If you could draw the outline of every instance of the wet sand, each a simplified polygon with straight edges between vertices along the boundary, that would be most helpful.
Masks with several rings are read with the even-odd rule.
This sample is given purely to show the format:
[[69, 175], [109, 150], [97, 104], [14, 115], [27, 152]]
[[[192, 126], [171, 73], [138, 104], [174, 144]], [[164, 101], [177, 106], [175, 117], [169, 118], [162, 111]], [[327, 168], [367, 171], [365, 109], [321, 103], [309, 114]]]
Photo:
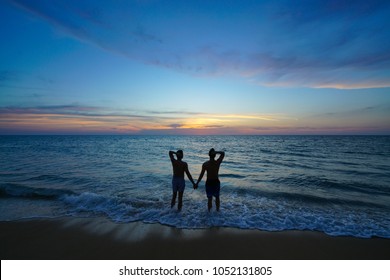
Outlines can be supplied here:
[[378, 238], [369, 239], [349, 237], [332, 237], [320, 232], [300, 231], [267, 232], [256, 230], [247, 230], [227, 228], [215, 228], [196, 230], [179, 229], [157, 224], [146, 224], [139, 222], [123, 224], [114, 223], [105, 219], [77, 218], [64, 218], [60, 219], [40, 219], [5, 222], [0, 222], [0, 256], [2, 260], [13, 259], [58, 260], [77, 259], [97, 259], [110, 260], [133, 259], [178, 259], [187, 260], [218, 259], [222, 260], [229, 259], [249, 259], [288, 260], [292, 259], [305, 260], [319, 259], [324, 260], [331, 259], [335, 260], [348, 259], [354, 260], [361, 259], [390, 259], [390, 239]]

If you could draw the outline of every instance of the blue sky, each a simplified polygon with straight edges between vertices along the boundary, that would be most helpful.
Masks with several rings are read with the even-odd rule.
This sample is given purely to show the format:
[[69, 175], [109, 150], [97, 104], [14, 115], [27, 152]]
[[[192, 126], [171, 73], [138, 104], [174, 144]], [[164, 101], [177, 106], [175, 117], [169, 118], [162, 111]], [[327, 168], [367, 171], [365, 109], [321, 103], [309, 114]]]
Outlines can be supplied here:
[[51, 1], [7, 0], [0, 3], [1, 38], [0, 53], [0, 134], [92, 134], [96, 133], [145, 134], [390, 134], [390, 3], [386, 1], [159, 1], [155, 0], [123, 1]]

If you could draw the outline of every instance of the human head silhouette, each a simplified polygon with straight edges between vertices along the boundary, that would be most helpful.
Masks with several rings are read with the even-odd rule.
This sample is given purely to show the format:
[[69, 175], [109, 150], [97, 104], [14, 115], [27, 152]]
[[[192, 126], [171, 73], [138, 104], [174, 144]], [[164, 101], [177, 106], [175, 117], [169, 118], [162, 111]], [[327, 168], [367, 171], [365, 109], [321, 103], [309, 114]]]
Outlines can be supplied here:
[[184, 155], [182, 150], [179, 150], [175, 153], [177, 154], [177, 157], [180, 161], [182, 159]]
[[216, 155], [214, 148], [211, 148], [209, 152], [209, 155], [210, 159], [214, 159]]

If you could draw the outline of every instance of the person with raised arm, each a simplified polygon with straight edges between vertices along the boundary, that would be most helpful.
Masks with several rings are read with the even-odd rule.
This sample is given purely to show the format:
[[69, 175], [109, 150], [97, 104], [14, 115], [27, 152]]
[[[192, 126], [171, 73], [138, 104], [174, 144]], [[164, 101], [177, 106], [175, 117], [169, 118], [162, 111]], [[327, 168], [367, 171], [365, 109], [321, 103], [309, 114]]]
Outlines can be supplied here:
[[[198, 188], [198, 185], [201, 181], [204, 175], [205, 171], [207, 171], [207, 177], [205, 187], [206, 185], [206, 193], [208, 200], [208, 211], [210, 211], [212, 207], [212, 200], [214, 195], [215, 199], [216, 210], [219, 211], [220, 207], [220, 192], [219, 169], [225, 155], [225, 152], [221, 151], [216, 151], [212, 148], [209, 152], [210, 159], [204, 163], [203, 163], [201, 172], [197, 181], [195, 185], [195, 189]], [[219, 153], [219, 156], [217, 160], [215, 158]]]
[[[178, 210], [181, 211], [182, 207], [182, 202], [185, 186], [184, 172], [192, 183], [195, 189], [195, 183], [188, 169], [188, 164], [182, 160], [184, 156], [183, 150], [178, 150], [177, 152], [169, 151], [169, 155], [172, 165], [173, 169], [172, 188], [173, 193], [171, 203], [171, 208], [173, 208], [176, 202], [176, 198], [178, 193]], [[174, 156], [174, 155], [176, 155], [176, 160]]]

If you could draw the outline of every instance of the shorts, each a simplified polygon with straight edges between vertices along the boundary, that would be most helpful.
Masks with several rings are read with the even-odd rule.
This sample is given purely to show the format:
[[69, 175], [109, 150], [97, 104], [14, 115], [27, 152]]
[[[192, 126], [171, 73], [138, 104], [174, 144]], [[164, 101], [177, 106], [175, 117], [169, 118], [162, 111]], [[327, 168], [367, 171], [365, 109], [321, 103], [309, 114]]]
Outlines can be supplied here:
[[184, 192], [185, 186], [185, 182], [184, 177], [173, 177], [172, 180], [172, 189], [175, 194], [177, 191], [182, 192]]
[[206, 194], [208, 198], [211, 198], [212, 196], [217, 197], [219, 197], [220, 193], [220, 182], [217, 178], [217, 180], [207, 180], [206, 183]]

